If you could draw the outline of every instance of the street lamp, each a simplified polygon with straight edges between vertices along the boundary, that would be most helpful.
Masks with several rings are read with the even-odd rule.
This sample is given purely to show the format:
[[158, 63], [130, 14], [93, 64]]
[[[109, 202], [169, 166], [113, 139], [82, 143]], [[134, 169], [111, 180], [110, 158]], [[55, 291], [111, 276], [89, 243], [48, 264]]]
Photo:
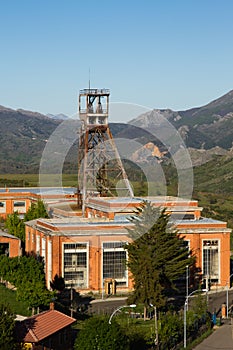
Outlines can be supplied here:
[[119, 311], [122, 309], [127, 307], [134, 308], [136, 307], [136, 304], [132, 304], [128, 305], [125, 305], [121, 306], [114, 310], [109, 319], [109, 324], [111, 324], [112, 317]]
[[197, 292], [206, 292], [207, 294], [208, 290], [206, 289], [197, 289], [199, 290], [195, 290], [188, 295], [185, 300], [184, 309], [184, 348], [186, 348], [187, 338], [187, 333], [186, 335], [187, 328], [186, 313], [188, 309], [188, 298], [192, 295]]
[[209, 289], [200, 289], [202, 290], [199, 289], [197, 290], [195, 290], [189, 294], [186, 298], [187, 304], [187, 312], [188, 310], [188, 298], [194, 294], [195, 293], [199, 291], [202, 292], [206, 292], [207, 294], [208, 290]]
[[149, 305], [154, 308], [154, 312], [155, 328], [155, 345], [159, 346], [158, 345], [158, 330], [157, 315], [157, 310], [156, 306], [155, 306], [152, 304]]

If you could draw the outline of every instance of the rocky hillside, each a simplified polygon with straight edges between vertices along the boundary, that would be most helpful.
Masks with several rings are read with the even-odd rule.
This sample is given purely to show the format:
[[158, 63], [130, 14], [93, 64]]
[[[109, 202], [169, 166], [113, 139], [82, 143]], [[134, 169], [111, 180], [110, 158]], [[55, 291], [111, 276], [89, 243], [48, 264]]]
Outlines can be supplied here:
[[232, 91], [202, 107], [183, 111], [161, 110], [155, 109], [144, 114], [129, 122], [129, 124], [139, 127], [148, 131], [153, 129], [158, 135], [164, 126], [164, 121], [168, 121], [178, 130], [184, 141], [187, 147], [191, 147], [197, 149], [205, 149], [207, 150], [212, 148], [219, 147], [227, 150], [231, 149], [233, 140], [233, 89]]
[[132, 154], [132, 161], [137, 164], [142, 163], [146, 163], [150, 164], [151, 163], [155, 160], [158, 162], [162, 161], [167, 153], [165, 150], [165, 152], [161, 152], [159, 148], [151, 142], [148, 142], [148, 143], [141, 147]]

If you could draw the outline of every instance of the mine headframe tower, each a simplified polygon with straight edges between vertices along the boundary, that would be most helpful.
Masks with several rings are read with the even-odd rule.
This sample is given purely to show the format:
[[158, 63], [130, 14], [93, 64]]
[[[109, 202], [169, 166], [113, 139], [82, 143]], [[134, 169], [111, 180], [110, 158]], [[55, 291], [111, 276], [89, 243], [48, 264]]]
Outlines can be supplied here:
[[85, 204], [89, 196], [133, 196], [133, 192], [114, 141], [108, 124], [109, 108], [109, 99], [110, 91], [107, 89], [89, 89], [80, 90], [79, 97], [79, 116], [81, 121], [81, 125], [79, 133], [78, 168], [78, 205], [83, 211], [83, 215], [85, 210]]

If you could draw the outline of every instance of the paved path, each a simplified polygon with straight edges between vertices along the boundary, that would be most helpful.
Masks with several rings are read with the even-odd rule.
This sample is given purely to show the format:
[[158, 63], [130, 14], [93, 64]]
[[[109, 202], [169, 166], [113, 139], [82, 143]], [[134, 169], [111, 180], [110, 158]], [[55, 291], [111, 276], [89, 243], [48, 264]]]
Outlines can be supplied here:
[[233, 326], [228, 324], [224, 324], [218, 328], [207, 338], [200, 344], [194, 348], [192, 349], [195, 350], [233, 350]]
[[110, 315], [114, 310], [120, 306], [125, 305], [126, 305], [126, 297], [119, 297], [115, 298], [101, 299], [92, 300], [89, 306], [89, 312], [101, 315], [106, 314]]

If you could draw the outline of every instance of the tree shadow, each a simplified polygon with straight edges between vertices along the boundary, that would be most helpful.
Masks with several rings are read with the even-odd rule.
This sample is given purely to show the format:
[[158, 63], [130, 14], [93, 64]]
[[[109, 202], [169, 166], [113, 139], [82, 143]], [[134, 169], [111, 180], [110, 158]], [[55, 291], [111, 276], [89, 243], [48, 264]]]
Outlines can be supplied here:
[[55, 309], [65, 314], [70, 316], [72, 314], [73, 317], [80, 320], [83, 320], [89, 317], [88, 312], [88, 308], [89, 310], [90, 302], [94, 299], [90, 296], [83, 296], [73, 288], [70, 289], [66, 288], [65, 289], [59, 292], [57, 292], [55, 302], [54, 300]]

